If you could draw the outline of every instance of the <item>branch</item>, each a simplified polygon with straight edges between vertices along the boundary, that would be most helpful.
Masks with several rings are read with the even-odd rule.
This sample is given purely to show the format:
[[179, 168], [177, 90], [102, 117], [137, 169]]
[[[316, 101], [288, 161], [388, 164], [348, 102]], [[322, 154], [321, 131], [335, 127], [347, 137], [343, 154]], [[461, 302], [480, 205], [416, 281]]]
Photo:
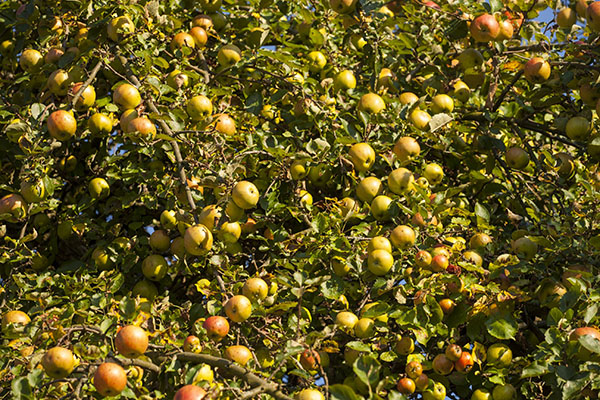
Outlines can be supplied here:
[[[527, 119], [522, 120], [517, 120], [516, 123], [523, 128], [535, 131], [551, 139], [559, 141], [563, 143], [577, 148], [581, 150], [585, 150], [584, 146], [578, 144], [572, 141], [561, 136], [559, 136], [563, 133], [554, 129], [535, 122]], [[549, 132], [555, 133], [554, 135], [550, 133]]]
[[513, 87], [523, 74], [524, 72], [523, 70], [519, 70], [511, 82], [505, 87], [496, 100], [492, 108], [492, 111], [496, 111], [500, 106], [508, 93]]
[[201, 363], [205, 363], [217, 368], [221, 368], [225, 369], [233, 375], [243, 380], [255, 388], [262, 387], [261, 391], [269, 394], [275, 398], [281, 400], [294, 400], [281, 391], [280, 392], [278, 385], [272, 382], [267, 381], [231, 361], [221, 358], [205, 354], [200, 354], [185, 352], [175, 355], [180, 360], [186, 362]]
[[162, 370], [159, 366], [151, 362], [138, 359], [130, 359], [118, 358], [114, 358], [113, 360], [123, 366], [129, 366], [131, 365], [140, 367], [158, 374]]
[[95, 78], [100, 69], [103, 64], [102, 60], [99, 60], [95, 66], [92, 70], [89, 77], [88, 78], [83, 84], [73, 98], [71, 104], [73, 108], [74, 108], [77, 102], [81, 96], [83, 92], [91, 83]]
[[[184, 186], [186, 196], [196, 223], [198, 222], [198, 217], [194, 211], [196, 210], [196, 206], [192, 196], [190, 188], [187, 181], [186, 173], [178, 143], [173, 139], [170, 142], [173, 147], [178, 168], [181, 182]], [[175, 136], [174, 135], [171, 129], [163, 119], [159, 119], [158, 122], [164, 133], [172, 138]], [[133, 73], [130, 68], [127, 68], [128, 79], [137, 87], [141, 85], [140, 81]], [[161, 115], [155, 104], [151, 96], [148, 96], [146, 101], [150, 110], [155, 113]], [[119, 59], [125, 67], [128, 63], [127, 58], [119, 54]]]

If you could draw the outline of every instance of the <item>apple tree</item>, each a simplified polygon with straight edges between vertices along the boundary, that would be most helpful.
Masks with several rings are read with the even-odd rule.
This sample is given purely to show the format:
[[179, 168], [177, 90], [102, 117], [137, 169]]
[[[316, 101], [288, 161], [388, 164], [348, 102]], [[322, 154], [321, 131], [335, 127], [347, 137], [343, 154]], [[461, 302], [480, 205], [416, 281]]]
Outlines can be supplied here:
[[597, 130], [600, 108], [600, 1], [510, 0], [469, 1], [285, 0], [0, 1], [0, 315], [0, 395], [15, 399], [293, 399], [303, 400], [420, 399], [598, 399], [600, 384], [599, 278], [600, 254], [600, 137]]

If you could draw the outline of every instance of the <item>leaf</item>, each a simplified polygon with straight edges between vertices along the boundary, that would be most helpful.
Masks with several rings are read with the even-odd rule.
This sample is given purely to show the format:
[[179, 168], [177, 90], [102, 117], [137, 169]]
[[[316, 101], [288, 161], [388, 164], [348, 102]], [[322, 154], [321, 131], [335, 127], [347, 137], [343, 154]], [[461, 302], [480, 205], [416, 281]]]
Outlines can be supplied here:
[[599, 340], [595, 338], [591, 335], [583, 335], [578, 338], [579, 343], [586, 349], [591, 352], [595, 353], [600, 354], [600, 340]]
[[370, 346], [359, 341], [354, 341], [347, 343], [346, 346], [351, 349], [363, 352], [370, 352], [371, 349]]
[[521, 375], [521, 379], [535, 377], [544, 375], [550, 372], [549, 368], [547, 364], [540, 364], [537, 360], [531, 364], [523, 369]]
[[490, 216], [489, 211], [482, 205], [478, 202], [475, 205], [474, 210], [476, 215], [487, 222], [489, 222]]
[[490, 13], [494, 13], [503, 9], [504, 7], [504, 6], [501, 0], [489, 0], [489, 4], [491, 8], [490, 11]]
[[353, 365], [354, 372], [359, 378], [364, 383], [372, 387], [376, 385], [379, 379], [379, 372], [381, 367], [379, 363], [376, 358], [370, 355], [362, 355], [356, 359]]
[[363, 396], [358, 396], [350, 386], [341, 384], [336, 384], [329, 387], [330, 397], [331, 400], [361, 400]]
[[584, 314], [584, 322], [589, 323], [592, 319], [598, 315], [598, 311], [599, 307], [598, 303], [592, 303], [586, 310]]
[[495, 338], [504, 340], [513, 339], [518, 330], [518, 325], [512, 315], [508, 313], [502, 313], [500, 314], [495, 314], [491, 316], [487, 319], [485, 323], [488, 333]]
[[453, 119], [454, 118], [449, 115], [444, 113], [441, 113], [434, 115], [429, 122], [429, 127], [431, 132], [433, 132], [437, 130], [452, 121]]

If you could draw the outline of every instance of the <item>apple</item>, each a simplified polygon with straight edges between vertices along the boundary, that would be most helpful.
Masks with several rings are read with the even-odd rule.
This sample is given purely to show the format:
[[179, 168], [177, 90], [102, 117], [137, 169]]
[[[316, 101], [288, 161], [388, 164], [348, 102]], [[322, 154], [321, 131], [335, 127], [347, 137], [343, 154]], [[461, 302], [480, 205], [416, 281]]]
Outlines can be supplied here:
[[391, 191], [396, 194], [403, 194], [408, 191], [412, 191], [414, 188], [414, 177], [411, 171], [403, 167], [394, 170], [389, 174], [388, 179], [388, 186]]
[[586, 17], [587, 26], [593, 31], [600, 31], [600, 3], [594, 1], [587, 7], [586, 12]]
[[115, 346], [118, 353], [128, 358], [136, 358], [144, 354], [148, 346], [148, 335], [145, 330], [137, 326], [131, 325], [127, 325], [119, 330], [115, 338]]
[[517, 398], [517, 393], [514, 387], [510, 384], [503, 385], [496, 385], [492, 392], [492, 396], [493, 400], [512, 400]]
[[575, 10], [569, 7], [565, 7], [559, 11], [556, 17], [556, 22], [559, 27], [565, 29], [570, 30], [575, 23], [577, 18], [577, 14]]
[[577, 0], [575, 4], [575, 8], [578, 16], [581, 18], [585, 19], [586, 17], [586, 13], [590, 0]]
[[422, 375], [423, 371], [423, 369], [422, 364], [418, 361], [415, 360], [408, 362], [405, 367], [405, 371], [409, 378], [413, 379], [414, 380], [418, 379], [418, 377]]
[[454, 83], [452, 92], [454, 97], [458, 100], [464, 103], [468, 101], [471, 92], [469, 86], [464, 82], [460, 80]]
[[417, 140], [411, 137], [404, 136], [398, 139], [393, 147], [393, 151], [396, 156], [400, 162], [404, 164], [413, 160], [420, 155], [420, 146]]
[[500, 29], [500, 31], [498, 35], [495, 40], [497, 41], [501, 41], [508, 40], [512, 38], [514, 34], [514, 29], [515, 29], [513, 24], [510, 19], [505, 19], [499, 23]]
[[446, 270], [449, 265], [449, 261], [447, 257], [445, 255], [439, 254], [434, 256], [433, 257], [430, 266], [431, 271], [436, 272], [442, 272]]
[[67, 71], [60, 69], [56, 69], [49, 77], [47, 83], [48, 88], [50, 92], [57, 96], [65, 96], [69, 90], [69, 86], [71, 82], [69, 75]]
[[125, 110], [121, 115], [119, 121], [119, 125], [123, 133], [129, 133], [129, 123], [140, 116], [138, 112], [134, 109], [129, 109], [131, 110]]
[[492, 395], [490, 391], [484, 388], [479, 388], [473, 392], [472, 397], [471, 395], [471, 400], [493, 400]]
[[24, 335], [25, 328], [31, 321], [30, 317], [25, 313], [21, 311], [17, 310], [7, 311], [2, 317], [1, 324], [1, 330], [3, 334], [6, 338], [16, 338]]
[[101, 363], [96, 370], [93, 377], [93, 383], [96, 390], [102, 397], [113, 396], [117, 396], [124, 390], [127, 385], [127, 374], [121, 366], [117, 364], [108, 362]]
[[416, 385], [413, 379], [406, 377], [404, 377], [399, 380], [396, 387], [397, 387], [398, 391], [403, 394], [410, 394], [414, 393], [416, 389]]
[[316, 350], [307, 349], [302, 352], [300, 356], [299, 361], [303, 368], [308, 371], [314, 371], [318, 369], [321, 360], [320, 355]]
[[213, 241], [213, 237], [209, 229], [205, 225], [199, 224], [188, 227], [185, 231], [184, 238], [184, 244], [186, 252], [192, 255], [196, 255], [197, 256], [202, 255], [209, 251], [212, 247]]
[[511, 247], [513, 251], [517, 256], [522, 257], [526, 260], [532, 259], [537, 253], [538, 248], [537, 244], [528, 237], [525, 236], [515, 240], [511, 243]]
[[402, 355], [406, 355], [410, 354], [415, 350], [415, 346], [414, 341], [411, 337], [406, 336], [402, 336], [394, 345], [394, 350], [397, 354]]
[[72, 352], [68, 349], [56, 346], [50, 349], [45, 353], [41, 360], [41, 364], [46, 374], [52, 378], [59, 379], [67, 377], [73, 370], [77, 364], [76, 360]]
[[211, 316], [204, 321], [203, 326], [207, 333], [208, 338], [216, 342], [218, 342], [227, 336], [229, 329], [229, 323], [225, 317], [219, 316]]
[[586, 104], [591, 106], [596, 105], [600, 98], [600, 90], [597, 85], [593, 85], [588, 82], [586, 82], [579, 87], [579, 92], [581, 100]]
[[474, 361], [471, 355], [472, 354], [467, 351], [463, 351], [459, 359], [460, 360], [455, 361], [454, 364], [455, 369], [459, 372], [464, 373], [468, 373], [474, 365]]
[[97, 247], [92, 254], [92, 258], [96, 267], [100, 270], [106, 270], [110, 269], [113, 265], [113, 263], [109, 256], [109, 255], [105, 249], [101, 247]]
[[519, 147], [512, 147], [507, 150], [505, 154], [505, 158], [507, 165], [511, 168], [519, 170], [523, 170], [529, 163], [530, 159], [529, 155], [526, 151]]
[[415, 380], [416, 388], [417, 391], [422, 392], [429, 386], [429, 379], [427, 375], [423, 373], [422, 372], [419, 376], [414, 379]]
[[350, 89], [354, 89], [356, 86], [356, 79], [353, 72], [350, 70], [344, 70], [335, 75], [333, 81], [333, 85], [335, 92], [340, 90], [345, 91]]
[[356, 187], [356, 193], [358, 198], [363, 201], [369, 203], [377, 196], [381, 193], [383, 189], [381, 181], [376, 177], [372, 177], [363, 178]]
[[410, 122], [419, 130], [424, 131], [428, 130], [431, 117], [426, 111], [416, 108], [410, 113], [409, 118]]
[[550, 308], [559, 307], [560, 299], [566, 294], [567, 290], [562, 284], [556, 282], [551, 279], [545, 279], [542, 283], [538, 290], [538, 298], [541, 306]]
[[107, 26], [107, 34], [109, 38], [113, 41], [118, 43], [123, 40], [126, 35], [131, 34], [135, 31], [135, 26], [132, 20], [127, 16], [119, 16], [111, 20]]
[[31, 181], [25, 180], [21, 182], [20, 187], [20, 193], [27, 203], [38, 203], [42, 201], [46, 196], [46, 192], [44, 184], [42, 180], [38, 179], [39, 180]]
[[492, 242], [492, 238], [488, 235], [484, 233], [476, 233], [470, 238], [469, 243], [469, 247], [474, 250], [478, 251], [482, 251], [485, 250], [488, 245]]
[[357, 2], [357, 0], [329, 0], [329, 4], [331, 9], [336, 12], [340, 14], [347, 14], [351, 13], [355, 10]]
[[233, 322], [237, 322], [239, 323], [244, 321], [250, 317], [252, 312], [252, 306], [250, 300], [246, 296], [242, 295], [237, 295], [232, 297], [226, 302], [224, 306], [226, 314]]
[[226, 348], [224, 354], [225, 358], [232, 361], [244, 366], [253, 358], [252, 354], [250, 350], [246, 346], [240, 345], [234, 345]]
[[184, 341], [183, 346], [183, 350], [186, 352], [200, 353], [202, 348], [200, 343], [200, 339], [196, 336], [192, 335], [188, 335]]
[[447, 375], [451, 373], [454, 368], [454, 363], [445, 356], [445, 354], [439, 354], [433, 359], [432, 366], [435, 372], [441, 375]]
[[524, 67], [524, 75], [527, 80], [532, 83], [541, 83], [545, 81], [549, 78], [551, 72], [551, 68], [549, 63], [543, 59], [539, 57], [534, 57], [527, 61]]
[[456, 304], [453, 300], [446, 298], [442, 299], [438, 302], [438, 303], [444, 314], [447, 315], [451, 313], [454, 309], [456, 305]]
[[423, 250], [421, 250], [415, 254], [415, 263], [418, 267], [423, 268], [429, 268], [433, 259], [431, 254], [427, 251]]
[[463, 351], [461, 347], [459, 345], [455, 344], [449, 344], [446, 348], [444, 353], [447, 359], [448, 359], [453, 362], [455, 362], [459, 360], [461, 356]]
[[155, 125], [152, 121], [145, 117], [138, 117], [133, 119], [128, 123], [127, 128], [127, 133], [135, 134], [136, 137], [140, 137], [148, 140], [152, 140], [155, 138], [157, 130]]
[[593, 360], [593, 355], [590, 351], [583, 347], [579, 346], [578, 339], [584, 336], [589, 336], [597, 340], [600, 340], [600, 332], [596, 328], [590, 327], [581, 327], [573, 330], [569, 335], [569, 345], [577, 348], [576, 358], [582, 361], [589, 361]]
[[363, 112], [370, 114], [377, 114], [385, 109], [385, 103], [383, 99], [377, 94], [373, 93], [367, 93], [362, 96], [359, 101], [357, 107], [358, 111]]
[[376, 220], [381, 221], [386, 221], [390, 219], [390, 211], [392, 200], [390, 197], [383, 195], [379, 195], [372, 200], [371, 205], [371, 213]]
[[322, 52], [318, 51], [311, 51], [307, 56], [308, 65], [309, 71], [315, 73], [319, 72], [324, 69], [325, 65], [327, 64], [327, 60], [325, 56]]
[[[88, 109], [93, 106], [96, 100], [96, 93], [94, 88], [92, 85], [88, 85], [83, 91], [80, 96], [75, 105], [75, 109], [79, 111], [84, 111]], [[79, 82], [73, 85], [70, 89], [70, 93], [72, 98], [80, 91], [83, 86], [83, 83]]]
[[341, 311], [336, 316], [335, 323], [338, 327], [340, 329], [348, 333], [348, 332], [352, 331], [358, 322], [358, 317], [354, 313], [346, 311]]
[[94, 113], [88, 120], [88, 128], [92, 134], [96, 135], [103, 134], [108, 134], [112, 132], [113, 122], [111, 118], [106, 115], [102, 113]]
[[444, 400], [446, 397], [446, 389], [444, 385], [440, 382], [435, 382], [432, 389], [425, 391], [422, 394], [423, 396], [423, 400]]
[[467, 48], [458, 56], [459, 66], [464, 71], [474, 69], [474, 68], [481, 69], [485, 61], [483, 56], [479, 50], [472, 48]]
[[352, 366], [356, 360], [360, 355], [360, 351], [352, 349], [348, 347], [347, 346], [344, 350], [344, 360], [348, 365]]
[[234, 120], [227, 114], [219, 114], [215, 126], [215, 130], [220, 133], [230, 136], [235, 135], [236, 131], [236, 125]]
[[163, 230], [155, 230], [150, 236], [149, 241], [150, 247], [154, 250], [160, 253], [167, 251], [169, 249], [171, 241], [167, 232]]
[[374, 250], [368, 254], [368, 268], [370, 272], [377, 276], [382, 276], [389, 272], [393, 265], [394, 261], [393, 257], [389, 251], [378, 249]]
[[179, 49], [180, 51], [183, 47], [187, 47], [191, 49], [195, 49], [195, 42], [194, 38], [189, 33], [183, 32], [178, 32], [172, 39], [170, 43], [170, 49], [174, 52]]
[[411, 92], [404, 92], [400, 95], [399, 99], [402, 105], [409, 105], [418, 101], [419, 101], [419, 97], [415, 94]]
[[132, 296], [135, 297], [139, 296], [140, 297], [148, 300], [149, 301], [153, 301], [158, 294], [158, 290], [154, 284], [149, 281], [144, 279], [136, 283], [132, 289]]
[[478, 42], [488, 42], [492, 41], [496, 39], [500, 33], [500, 26], [498, 22], [494, 16], [486, 13], [481, 15], [477, 17], [471, 22], [470, 29], [471, 36]]
[[14, 51], [15, 43], [11, 40], [5, 40], [1, 42], [0, 43], [0, 54], [1, 54], [6, 57], [10, 56], [13, 51]]
[[442, 167], [435, 163], [427, 164], [423, 172], [423, 175], [428, 181], [431, 185], [435, 185], [440, 184], [444, 176], [444, 173]]
[[371, 146], [367, 143], [357, 143], [352, 145], [349, 151], [349, 157], [354, 166], [357, 171], [361, 172], [365, 172], [369, 170], [373, 165], [375, 161], [376, 156], [375, 152]]
[[88, 186], [89, 193], [92, 198], [98, 200], [103, 199], [109, 196], [110, 192], [110, 187], [108, 183], [105, 179], [97, 177], [92, 179], [89, 183]]
[[390, 240], [382, 236], [376, 236], [370, 239], [367, 249], [369, 253], [375, 250], [384, 250], [390, 252], [388, 253], [392, 253], [392, 246]]
[[493, 365], [501, 368], [505, 368], [510, 366], [512, 362], [512, 352], [510, 348], [506, 344], [500, 343], [496, 343], [487, 348], [487, 355], [486, 360], [489, 365]]
[[589, 121], [584, 117], [580, 116], [576, 116], [569, 119], [566, 125], [566, 133], [569, 138], [573, 140], [582, 140], [586, 139], [589, 134], [591, 130], [591, 125]]
[[172, 210], [163, 210], [159, 218], [161, 224], [164, 229], [170, 230], [175, 228], [177, 223], [176, 212]]
[[306, 208], [313, 205], [313, 198], [311, 194], [308, 191], [304, 190], [300, 190], [298, 194], [299, 203], [301, 207]]
[[308, 174], [307, 161], [305, 160], [297, 160], [293, 161], [290, 167], [290, 174], [293, 180], [300, 180], [305, 178]]
[[454, 107], [454, 102], [451, 97], [445, 94], [438, 94], [432, 98], [432, 105], [431, 109], [434, 114], [443, 113], [449, 113], [453, 111]]
[[397, 78], [393, 71], [388, 68], [381, 68], [377, 81], [377, 87], [381, 89], [387, 89], [392, 92], [396, 92], [397, 90], [395, 83], [397, 80]]
[[350, 267], [343, 258], [337, 256], [332, 258], [331, 265], [334, 272], [337, 276], [343, 277], [347, 275], [350, 271]]
[[31, 73], [36, 72], [44, 63], [43, 57], [40, 52], [34, 49], [25, 49], [21, 54], [19, 58], [19, 64], [22, 69], [26, 72]]
[[323, 163], [320, 163], [316, 165], [309, 168], [308, 176], [309, 182], [316, 186], [325, 186], [330, 183], [331, 178], [333, 173], [331, 165]]
[[142, 265], [142, 272], [145, 277], [150, 280], [155, 281], [159, 281], [165, 277], [168, 269], [168, 264], [164, 257], [160, 255], [149, 255], [143, 260]]
[[199, 48], [201, 48], [206, 47], [205, 46], [208, 41], [208, 35], [204, 27], [198, 26], [193, 26], [189, 32], [189, 35], [193, 38], [195, 45]]
[[233, 65], [240, 61], [242, 56], [241, 51], [238, 47], [232, 44], [228, 44], [223, 46], [218, 50], [217, 59], [219, 63], [222, 67], [228, 67]]
[[256, 206], [258, 202], [260, 195], [259, 191], [253, 183], [246, 181], [240, 181], [235, 184], [232, 190], [232, 198], [236, 205], [241, 208], [245, 210], [250, 209]]
[[187, 73], [183, 72], [178, 69], [175, 69], [168, 74], [166, 80], [167, 85], [177, 90], [181, 88], [185, 88], [189, 86], [191, 79]]
[[137, 107], [141, 104], [141, 96], [137, 88], [130, 84], [126, 83], [122, 83], [114, 89], [112, 97], [113, 97], [113, 103], [117, 104], [123, 111], [133, 109]]
[[266, 282], [261, 278], [256, 277], [247, 279], [242, 288], [242, 292], [244, 296], [253, 301], [257, 301], [264, 300], [268, 295], [268, 286]]
[[402, 249], [406, 248], [415, 244], [416, 239], [416, 235], [413, 229], [406, 225], [399, 225], [393, 229], [390, 236], [390, 240], [395, 247]]
[[186, 385], [180, 388], [174, 395], [173, 400], [200, 400], [204, 399], [207, 393], [204, 389], [198, 386], [193, 385], [189, 384], [191, 385]]
[[480, 254], [475, 251], [468, 250], [470, 251], [465, 251], [462, 256], [464, 260], [470, 263], [479, 267], [483, 266], [483, 259]]
[[373, 319], [367, 318], [360, 318], [356, 324], [354, 328], [354, 335], [359, 338], [366, 339], [370, 338], [374, 335], [375, 329], [374, 323]]
[[321, 392], [315, 389], [302, 389], [295, 397], [296, 400], [325, 400], [325, 398]]
[[47, 128], [50, 135], [57, 140], [61, 141], [65, 141], [71, 138], [76, 133], [77, 127], [77, 123], [72, 113], [68, 112], [64, 110], [58, 110], [51, 113], [47, 120]]

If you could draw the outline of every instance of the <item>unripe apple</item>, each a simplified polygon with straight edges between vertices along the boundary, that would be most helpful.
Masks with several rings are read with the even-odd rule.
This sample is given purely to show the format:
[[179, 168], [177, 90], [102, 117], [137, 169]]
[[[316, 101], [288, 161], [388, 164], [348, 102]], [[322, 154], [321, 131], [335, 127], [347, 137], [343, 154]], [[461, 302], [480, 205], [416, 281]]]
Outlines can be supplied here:
[[195, 41], [193, 37], [189, 33], [183, 32], [178, 32], [172, 39], [170, 45], [170, 49], [174, 52], [179, 49], [180, 51], [183, 47], [187, 47], [191, 49], [195, 49]]
[[94, 386], [96, 390], [100, 395], [105, 397], [110, 396], [117, 396], [124, 390], [127, 385], [127, 374], [121, 366], [117, 364], [108, 362], [104, 362], [97, 367], [93, 379]]
[[167, 232], [163, 230], [155, 230], [151, 235], [149, 239], [149, 243], [151, 248], [156, 251], [160, 253], [167, 251], [169, 249], [171, 241]]
[[415, 256], [415, 263], [418, 267], [423, 268], [429, 268], [433, 259], [431, 254], [427, 251], [423, 250], [420, 250]]
[[463, 71], [475, 68], [481, 68], [485, 61], [483, 56], [479, 50], [472, 48], [467, 48], [458, 56], [459, 66]]
[[165, 277], [168, 269], [168, 264], [164, 257], [160, 255], [149, 255], [143, 260], [142, 265], [142, 272], [144, 276], [148, 279], [152, 281], [159, 281]]
[[246, 296], [242, 295], [237, 295], [232, 297], [226, 302], [224, 307], [227, 315], [232, 321], [237, 322], [243, 322], [251, 316], [252, 308], [251, 302]]
[[333, 83], [334, 90], [338, 91], [341, 90], [345, 91], [350, 89], [354, 89], [356, 86], [356, 79], [353, 72], [350, 70], [343, 70], [337, 74], [334, 78]]
[[435, 163], [427, 164], [423, 172], [423, 175], [428, 181], [431, 185], [435, 185], [440, 184], [444, 176], [444, 173], [442, 167]]
[[460, 80], [456, 82], [455, 82], [453, 86], [453, 90], [452, 92], [454, 97], [458, 100], [464, 103], [468, 101], [470, 96], [470, 89], [468, 85], [464, 82]]
[[414, 231], [411, 227], [404, 225], [400, 225], [395, 227], [390, 236], [390, 240], [395, 247], [402, 249], [414, 245], [416, 240], [416, 235]]
[[511, 247], [513, 251], [517, 256], [522, 257], [526, 260], [532, 259], [537, 253], [538, 248], [537, 244], [528, 237], [524, 236], [516, 240], [511, 243]]
[[99, 200], [103, 199], [109, 196], [110, 192], [110, 187], [108, 183], [105, 179], [97, 177], [93, 179], [89, 182], [88, 188], [90, 196], [94, 199]]
[[[94, 88], [92, 85], [88, 85], [83, 91], [80, 96], [75, 105], [75, 109], [79, 111], [83, 111], [88, 109], [93, 106], [96, 100], [96, 93]], [[83, 86], [83, 83], [79, 82], [73, 85], [70, 90], [71, 96], [73, 99]]]
[[125, 36], [134, 32], [135, 30], [135, 26], [132, 20], [127, 16], [118, 16], [120, 17], [113, 18], [107, 26], [107, 33], [109, 38], [113, 41], [119, 43]]
[[88, 128], [92, 134], [97, 135], [104, 134], [108, 134], [112, 132], [113, 126], [113, 121], [106, 115], [102, 113], [94, 113], [88, 120]]
[[182, 387], [174, 394], [173, 400], [203, 400], [206, 395], [206, 391], [202, 388], [195, 385], [190, 384]]
[[573, 140], [584, 140], [589, 134], [591, 129], [591, 125], [589, 121], [584, 117], [580, 116], [576, 116], [569, 119], [566, 125], [566, 133], [569, 138]]
[[380, 89], [387, 89], [391, 92], [396, 92], [397, 90], [395, 83], [397, 80], [397, 78], [393, 71], [388, 68], [382, 68], [379, 74], [377, 82], [377, 87]]
[[330, 183], [331, 179], [333, 173], [331, 165], [323, 163], [319, 163], [319, 164], [309, 167], [308, 178], [311, 184], [315, 185], [320, 187], [325, 186]]
[[235, 64], [241, 60], [241, 50], [236, 46], [232, 44], [228, 44], [223, 46], [218, 50], [217, 59], [219, 63], [222, 67], [227, 67], [231, 66]]
[[519, 147], [512, 147], [506, 150], [505, 157], [506, 162], [509, 167], [514, 169], [521, 170], [525, 168], [529, 163], [530, 159], [529, 155], [526, 151]]
[[213, 241], [213, 237], [209, 229], [205, 225], [199, 224], [188, 227], [185, 231], [184, 238], [184, 244], [186, 252], [192, 255], [198, 256], [207, 253], [212, 247]]
[[484, 388], [480, 388], [476, 390], [475, 390], [472, 395], [470, 400], [493, 400], [491, 392]]
[[65, 141], [71, 138], [76, 132], [77, 126], [77, 122], [72, 114], [64, 110], [58, 110], [51, 113], [47, 120], [47, 125], [48, 131], [52, 137], [60, 141]]
[[369, 203], [378, 195], [382, 192], [383, 189], [381, 181], [376, 177], [369, 177], [362, 179], [356, 187], [356, 193], [358, 198], [363, 201]]
[[67, 377], [74, 369], [77, 363], [73, 353], [68, 349], [61, 347], [53, 347], [45, 353], [41, 360], [41, 364], [46, 374], [52, 378], [59, 379]]
[[400, 162], [404, 164], [411, 161], [417, 157], [420, 153], [420, 146], [417, 140], [411, 137], [404, 136], [398, 139], [394, 146], [393, 151], [396, 156]]
[[375, 152], [371, 146], [367, 143], [357, 143], [352, 145], [349, 151], [349, 157], [354, 166], [357, 171], [361, 172], [365, 172], [369, 170], [373, 165], [375, 161], [376, 156]]
[[133, 109], [137, 107], [141, 104], [141, 96], [137, 88], [132, 85], [128, 83], [122, 83], [114, 89], [113, 94], [113, 103], [119, 106], [122, 110], [126, 110]]
[[350, 267], [346, 261], [341, 257], [336, 256], [332, 258], [331, 263], [332, 268], [334, 272], [337, 276], [343, 277], [347, 275], [350, 271]]
[[474, 19], [471, 23], [470, 28], [470, 32], [472, 37], [478, 42], [487, 42], [495, 40], [500, 33], [500, 26], [498, 22], [493, 15], [487, 14], [482, 14]]
[[549, 78], [551, 72], [551, 68], [549, 63], [543, 59], [539, 57], [533, 57], [525, 64], [524, 69], [524, 75], [527, 80], [532, 83], [541, 83], [545, 81]]
[[374, 335], [375, 331], [374, 321], [369, 318], [361, 318], [356, 324], [354, 328], [354, 335], [359, 338], [367, 339], [372, 337]]
[[390, 252], [388, 253], [392, 253], [392, 247], [391, 243], [386, 237], [380, 236], [375, 236], [370, 240], [368, 245], [367, 250], [369, 253], [375, 250], [384, 250]]
[[149, 281], [144, 279], [136, 283], [132, 289], [132, 296], [135, 297], [139, 296], [140, 297], [148, 300], [149, 301], [153, 301], [158, 294], [158, 289], [153, 283]]
[[176, 216], [176, 212], [171, 210], [163, 210], [160, 216], [160, 221], [163, 228], [168, 230], [173, 229], [176, 227], [177, 221]]
[[512, 361], [512, 352], [510, 348], [506, 344], [500, 343], [496, 343], [487, 348], [487, 355], [486, 360], [487, 364], [495, 366], [499, 368], [505, 368], [511, 365]]
[[40, 52], [34, 49], [25, 49], [21, 54], [19, 60], [19, 64], [22, 69], [26, 72], [31, 73], [36, 72], [44, 63], [43, 57]]
[[492, 397], [494, 400], [498, 399], [499, 400], [511, 400], [517, 398], [517, 393], [514, 387], [510, 384], [503, 385], [496, 385], [492, 392]]
[[372, 200], [371, 205], [371, 213], [376, 220], [381, 221], [386, 221], [390, 219], [390, 209], [393, 201], [390, 197], [383, 195], [378, 195]]
[[394, 345], [394, 351], [400, 355], [406, 355], [411, 354], [414, 350], [415, 348], [414, 341], [411, 337], [407, 336], [402, 336]]
[[42, 201], [46, 196], [46, 192], [44, 182], [40, 179], [33, 181], [22, 181], [20, 185], [20, 193], [27, 203], [38, 203]]
[[388, 186], [391, 191], [396, 194], [403, 194], [414, 189], [414, 177], [411, 171], [405, 168], [401, 167], [394, 170], [389, 174], [388, 179]]
[[377, 276], [382, 276], [389, 272], [392, 267], [394, 263], [394, 259], [390, 252], [381, 249], [377, 249], [368, 253], [368, 268], [370, 272]]
[[318, 51], [312, 51], [307, 55], [307, 59], [309, 71], [315, 73], [319, 72], [324, 69], [325, 65], [327, 64], [327, 60], [325, 56], [322, 52]]
[[235, 184], [232, 190], [232, 198], [236, 205], [245, 210], [253, 208], [257, 205], [260, 195], [259, 191], [253, 183], [246, 181], [240, 181]]
[[405, 367], [405, 371], [408, 376], [412, 379], [416, 380], [419, 376], [421, 376], [423, 372], [423, 368], [421, 363], [418, 361], [414, 360], [409, 362], [408, 362]]
[[445, 94], [438, 94], [432, 98], [432, 105], [431, 109], [434, 114], [443, 113], [449, 113], [453, 111], [454, 107], [454, 102], [451, 97]]
[[385, 103], [383, 99], [378, 95], [374, 93], [367, 93], [361, 97], [356, 108], [360, 111], [370, 114], [377, 114], [385, 109]]
[[439, 354], [433, 359], [432, 366], [435, 372], [441, 375], [447, 375], [451, 373], [454, 368], [454, 363], [445, 356], [445, 354]]
[[559, 11], [556, 17], [556, 21], [557, 25], [561, 28], [570, 30], [573, 25], [575, 24], [577, 17], [576, 11], [569, 7], [565, 7], [560, 11]]
[[431, 117], [426, 111], [416, 108], [409, 114], [409, 119], [413, 126], [419, 130], [424, 131], [428, 130]]
[[69, 90], [69, 86], [71, 82], [68, 72], [62, 69], [56, 69], [49, 77], [47, 83], [50, 92], [57, 96], [65, 96]]
[[229, 331], [229, 323], [225, 317], [219, 316], [211, 316], [205, 320], [203, 324], [203, 328], [207, 331], [207, 336], [212, 340], [217, 342], [221, 340], [226, 337]]
[[354, 313], [346, 311], [342, 311], [337, 314], [335, 322], [338, 327], [339, 328], [347, 333], [353, 330], [355, 326], [358, 322], [358, 317]]
[[355, 9], [356, 8], [357, 0], [329, 0], [329, 4], [332, 10], [340, 14], [347, 14], [352, 13]]

